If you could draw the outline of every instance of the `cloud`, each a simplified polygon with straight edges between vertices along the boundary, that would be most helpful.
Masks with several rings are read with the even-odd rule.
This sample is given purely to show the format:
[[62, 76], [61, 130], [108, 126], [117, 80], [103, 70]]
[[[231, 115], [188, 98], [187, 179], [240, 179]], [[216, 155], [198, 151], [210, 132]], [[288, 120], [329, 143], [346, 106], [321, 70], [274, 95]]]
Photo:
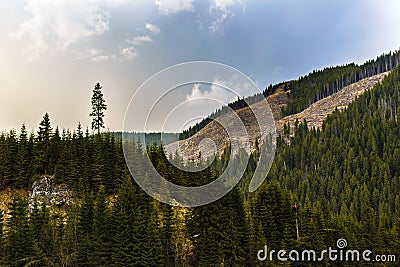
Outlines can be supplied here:
[[121, 60], [130, 60], [136, 57], [137, 56], [137, 52], [135, 48], [132, 46], [133, 47], [129, 47], [123, 48], [121, 51], [121, 55], [123, 57], [119, 59]]
[[38, 58], [41, 53], [50, 50], [65, 50], [69, 45], [82, 39], [101, 35], [109, 30], [109, 26], [110, 14], [106, 11], [106, 7], [113, 7], [118, 6], [126, 2], [126, 0], [103, 0], [99, 1], [91, 0], [54, 0], [50, 1], [32, 0], [26, 0], [25, 5], [25, 10], [32, 16], [21, 23], [17, 31], [10, 35], [18, 41], [26, 37], [27, 49], [32, 58]]
[[137, 45], [144, 43], [154, 42], [153, 41], [153, 39], [148, 35], [140, 35], [142, 36], [138, 36], [133, 39], [128, 39], [126, 40], [128, 44]]
[[233, 17], [235, 15], [232, 10], [233, 7], [238, 6], [242, 7], [242, 12], [246, 11], [245, 10], [245, 5], [244, 0], [212, 0], [209, 6], [209, 13], [211, 14], [215, 13], [217, 14], [217, 18], [212, 22], [209, 28], [212, 32], [222, 32], [223, 30], [223, 25], [227, 23], [229, 19]]
[[[186, 95], [186, 99], [190, 104], [194, 104], [206, 101], [212, 102], [218, 106], [219, 106], [223, 103], [231, 102], [237, 99], [237, 95], [236, 94], [225, 89], [224, 86], [223, 81], [215, 80], [211, 85], [198, 83], [194, 84], [190, 93]], [[207, 88], [207, 90], [201, 89], [202, 85]], [[198, 100], [200, 101], [193, 101]]]
[[162, 31], [155, 25], [150, 23], [146, 23], [145, 26], [146, 29], [154, 34], [158, 34]]
[[235, 5], [239, 5], [243, 7], [243, 9], [245, 5], [244, 1], [240, 0], [212, 0], [210, 4], [209, 10], [211, 11], [214, 9], [220, 10], [223, 11], [228, 11], [231, 7]]
[[105, 61], [110, 59], [110, 56], [104, 54], [103, 50], [92, 48], [90, 49], [85, 50], [82, 52], [77, 52], [76, 50], [75, 54], [77, 54], [77, 59], [83, 60], [88, 59], [94, 62], [98, 62]]
[[103, 0], [104, 4], [108, 6], [113, 7], [119, 6], [123, 4], [129, 3], [129, 0]]
[[184, 11], [194, 11], [193, 0], [155, 0], [155, 5], [157, 6], [160, 13], [165, 15], [169, 15]]
[[[93, 48], [85, 50], [84, 52], [75, 52], [77, 59], [82, 59], [80, 60], [88, 59], [94, 62], [99, 62], [109, 60], [116, 62], [120, 62], [134, 59], [138, 56], [138, 52], [136, 47], [145, 43], [149, 43], [153, 42], [152, 36], [147, 35], [140, 35], [130, 39], [131, 38], [125, 39], [127, 46], [120, 49], [119, 53], [116, 53], [107, 55], [103, 53], [103, 50]], [[145, 27], [147, 29], [155, 35], [160, 32], [157, 26], [146, 22]]]
[[108, 54], [110, 55], [105, 54], [103, 50], [93, 48], [89, 49], [86, 50], [82, 52], [77, 52], [76, 50], [75, 54], [77, 55], [77, 59], [82, 60], [89, 60], [93, 62], [100, 62], [109, 61], [120, 62], [134, 59], [137, 55], [137, 51], [136, 50], [133, 46], [128, 46], [130, 47], [125, 47], [120, 49], [119, 53], [115, 54]]

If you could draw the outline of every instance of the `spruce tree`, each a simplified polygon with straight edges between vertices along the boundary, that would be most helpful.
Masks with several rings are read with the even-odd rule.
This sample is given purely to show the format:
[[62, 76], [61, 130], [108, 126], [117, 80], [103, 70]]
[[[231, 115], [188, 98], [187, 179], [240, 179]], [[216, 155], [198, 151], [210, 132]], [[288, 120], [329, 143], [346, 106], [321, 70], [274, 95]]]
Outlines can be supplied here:
[[93, 93], [91, 101], [92, 105], [92, 112], [89, 114], [92, 118], [92, 122], [91, 126], [92, 130], [96, 130], [98, 134], [100, 134], [100, 130], [105, 127], [103, 117], [104, 119], [104, 112], [107, 108], [102, 91], [101, 92], [102, 86], [98, 83], [97, 82], [93, 90]]
[[92, 249], [93, 227], [93, 215], [94, 207], [93, 198], [93, 194], [87, 189], [84, 195], [84, 199], [79, 211], [79, 221], [77, 227], [77, 264], [80, 266], [88, 266], [90, 262], [90, 255], [93, 251]]
[[50, 159], [51, 139], [53, 132], [52, 134], [52, 129], [49, 116], [46, 112], [39, 126], [39, 130], [37, 134], [37, 137], [36, 160], [39, 169], [38, 169], [41, 174], [47, 174]]
[[6, 157], [5, 166], [6, 164], [5, 181], [10, 185], [15, 185], [16, 180], [18, 175], [17, 170], [18, 150], [18, 144], [17, 135], [15, 131], [16, 130], [11, 130], [8, 135], [7, 141], [6, 144], [7, 149], [6, 150]]
[[31, 177], [32, 166], [30, 165], [31, 163], [31, 154], [32, 152], [30, 146], [29, 148], [28, 139], [28, 135], [26, 129], [25, 124], [23, 124], [20, 133], [18, 142], [19, 142], [18, 156], [17, 165], [17, 170], [18, 176], [16, 180], [16, 187], [19, 188], [27, 187], [29, 183], [29, 181]]
[[89, 261], [91, 265], [96, 266], [110, 266], [111, 262], [111, 254], [112, 250], [111, 243], [111, 221], [110, 212], [107, 204], [105, 190], [104, 186], [100, 186], [96, 199], [94, 207], [93, 220], [93, 229], [92, 250], [90, 254]]
[[27, 203], [25, 199], [20, 196], [14, 196], [9, 206], [9, 217], [7, 221], [7, 226], [8, 230], [6, 251], [7, 249], [6, 266], [27, 266], [35, 264], [40, 265], [43, 259], [40, 251], [33, 237], [33, 234], [29, 222], [27, 211]]

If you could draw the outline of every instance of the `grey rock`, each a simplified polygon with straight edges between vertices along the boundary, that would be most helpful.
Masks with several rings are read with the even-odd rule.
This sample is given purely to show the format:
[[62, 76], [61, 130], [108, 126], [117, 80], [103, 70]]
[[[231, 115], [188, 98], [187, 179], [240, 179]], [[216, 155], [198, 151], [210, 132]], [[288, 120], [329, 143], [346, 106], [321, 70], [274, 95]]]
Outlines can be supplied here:
[[55, 184], [53, 176], [44, 175], [42, 178], [34, 182], [32, 186], [32, 190], [29, 195], [28, 202], [29, 212], [34, 208], [34, 205], [35, 199], [40, 207], [45, 201], [47, 207], [60, 207], [65, 205], [69, 205], [73, 202], [72, 191], [64, 184]]

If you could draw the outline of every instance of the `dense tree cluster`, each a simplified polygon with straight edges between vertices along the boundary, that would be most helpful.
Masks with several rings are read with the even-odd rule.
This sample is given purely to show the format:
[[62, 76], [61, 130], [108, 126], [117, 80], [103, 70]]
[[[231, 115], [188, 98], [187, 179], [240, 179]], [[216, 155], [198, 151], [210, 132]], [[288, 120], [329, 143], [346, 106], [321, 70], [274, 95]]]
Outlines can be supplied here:
[[[290, 190], [305, 209], [319, 209], [316, 220], [317, 225], [312, 226], [312, 220], [306, 225], [300, 227], [300, 237], [309, 235], [301, 232], [303, 227], [313, 228], [320, 231], [324, 230], [323, 240], [327, 243], [331, 230], [334, 236], [344, 235], [354, 247], [373, 250], [377, 253], [393, 253], [399, 255], [400, 251], [399, 241], [400, 195], [399, 189], [400, 185], [400, 131], [398, 115], [400, 111], [400, 68], [396, 67], [385, 80], [350, 104], [346, 111], [342, 112], [337, 111], [325, 121], [321, 130], [308, 129], [306, 122], [296, 123], [294, 137], [290, 138], [290, 144], [286, 144], [281, 138], [276, 158], [268, 177], [278, 180], [282, 186]], [[325, 225], [321, 228], [318, 224]]]
[[0, 186], [3, 188], [9, 186], [17, 188], [28, 188], [38, 176], [44, 174], [55, 175], [57, 183], [64, 183], [73, 188], [81, 191], [87, 187], [96, 189], [102, 184], [107, 187], [107, 193], [115, 191], [124, 171], [124, 160], [122, 152], [122, 143], [111, 132], [93, 135], [89, 134], [88, 130], [84, 133], [80, 124], [75, 131], [63, 130], [61, 133], [57, 127], [54, 131], [51, 126], [49, 115], [46, 113], [41, 122], [37, 134], [32, 133], [28, 135], [26, 128], [23, 124], [18, 135], [13, 129], [8, 133], [0, 133]]

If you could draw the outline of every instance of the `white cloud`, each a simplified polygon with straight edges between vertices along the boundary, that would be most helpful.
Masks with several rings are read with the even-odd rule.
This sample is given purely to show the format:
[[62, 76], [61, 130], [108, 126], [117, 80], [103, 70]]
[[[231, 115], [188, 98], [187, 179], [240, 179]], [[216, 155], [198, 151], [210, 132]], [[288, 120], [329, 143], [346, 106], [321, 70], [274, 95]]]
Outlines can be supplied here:
[[200, 88], [201, 84], [197, 83], [193, 86], [191, 93], [186, 96], [186, 98], [189, 102], [190, 101], [197, 99], [203, 95], [203, 94], [200, 90]]
[[142, 36], [138, 36], [133, 39], [128, 39], [126, 40], [128, 44], [137, 45], [144, 43], [154, 42], [153, 41], [153, 39], [148, 35], [140, 35]]
[[157, 6], [160, 13], [166, 15], [174, 14], [179, 12], [186, 11], [194, 11], [193, 0], [155, 0], [155, 5]]
[[95, 55], [92, 59], [92, 61], [97, 62], [99, 62], [109, 60], [110, 57], [107, 55], [97, 54], [99, 55]]
[[215, 13], [217, 14], [217, 18], [212, 22], [209, 28], [212, 32], [222, 32], [223, 30], [223, 25], [231, 18], [235, 15], [232, 10], [233, 6], [238, 6], [242, 7], [242, 10], [244, 13], [245, 9], [245, 5], [244, 0], [212, 0], [209, 7], [209, 12], [210, 14]]
[[137, 55], [136, 49], [133, 47], [126, 47], [121, 50], [121, 54], [122, 58], [118, 58], [123, 61], [124, 60], [130, 60], [136, 57]]
[[83, 60], [88, 59], [92, 61], [97, 62], [108, 60], [110, 59], [110, 56], [104, 54], [103, 51], [103, 50], [92, 48], [90, 49], [88, 49], [82, 52], [77, 52], [76, 50], [75, 54], [77, 55], [77, 59]]
[[102, 35], [109, 30], [109, 24], [110, 14], [104, 9], [109, 6], [117, 6], [126, 2], [126, 0], [103, 0], [99, 1], [93, 0], [54, 0], [50, 1], [32, 0], [26, 0], [25, 5], [25, 10], [32, 16], [21, 23], [18, 31], [10, 35], [18, 40], [24, 39], [28, 45], [27, 49], [32, 58], [37, 58], [42, 53], [49, 50], [64, 50], [71, 44], [83, 38]]
[[129, 3], [129, 0], [103, 0], [103, 1], [105, 5], [113, 7], [122, 5], [123, 4]]
[[[237, 99], [237, 95], [233, 92], [229, 91], [224, 88], [224, 82], [216, 80], [210, 85], [206, 84], [202, 85], [208, 87], [208, 90], [201, 90], [202, 84], [198, 83], [194, 84], [190, 93], [186, 95], [186, 99], [191, 103], [200, 104], [201, 102], [208, 101], [215, 104], [219, 106], [223, 103], [231, 102]], [[193, 101], [198, 100], [200, 101]]]
[[[93, 49], [88, 49], [83, 52], [75, 52], [77, 56], [77, 59], [88, 59], [94, 62], [99, 62], [109, 60], [116, 62], [120, 62], [134, 59], [138, 56], [138, 52], [136, 47], [145, 43], [149, 43], [153, 42], [152, 36], [147, 35], [140, 35], [133, 38], [134, 39], [129, 39], [129, 38], [125, 40], [128, 45], [127, 47], [120, 48], [119, 53], [107, 55], [103, 53], [103, 50], [92, 48]], [[145, 24], [145, 28], [152, 32], [159, 33], [159, 28], [152, 24], [149, 23]]]
[[209, 10], [211, 11], [214, 9], [220, 10], [223, 11], [228, 11], [231, 7], [235, 5], [239, 5], [243, 7], [243, 9], [245, 5], [244, 1], [240, 0], [212, 0], [210, 4]]
[[84, 60], [89, 60], [95, 62], [111, 61], [118, 62], [126, 61], [134, 59], [137, 55], [137, 51], [136, 50], [133, 46], [128, 46], [130, 47], [121, 48], [118, 54], [108, 54], [110, 55], [105, 54], [103, 50], [93, 48], [89, 49], [88, 49], [82, 52], [77, 52], [76, 50], [75, 54], [77, 55], [77, 59]]
[[146, 29], [151, 32], [155, 34], [158, 34], [162, 31], [155, 25], [150, 23], [146, 23], [145, 26]]
[[225, 21], [228, 17], [228, 16], [232, 16], [223, 12], [215, 21], [213, 21], [209, 28], [212, 32], [222, 32], [223, 30], [223, 25]]

